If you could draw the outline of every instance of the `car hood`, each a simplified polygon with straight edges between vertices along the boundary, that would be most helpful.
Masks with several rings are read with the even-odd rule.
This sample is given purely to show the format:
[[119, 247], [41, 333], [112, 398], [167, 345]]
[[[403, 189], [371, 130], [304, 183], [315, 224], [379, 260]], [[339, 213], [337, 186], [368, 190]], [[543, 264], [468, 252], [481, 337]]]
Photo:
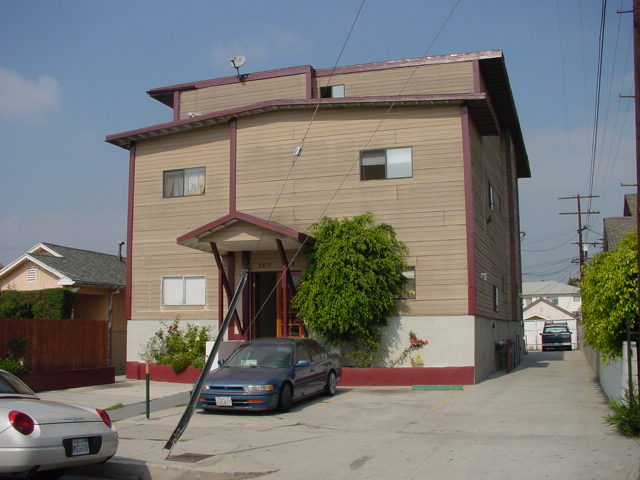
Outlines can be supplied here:
[[255, 383], [259, 384], [274, 383], [278, 383], [288, 377], [288, 369], [267, 367], [222, 367], [208, 374], [204, 384], [227, 385], [243, 385]]
[[95, 410], [87, 407], [76, 405], [43, 400], [20, 398], [11, 398], [7, 399], [0, 399], [0, 416], [7, 418], [8, 412], [12, 410], [18, 410], [28, 415], [33, 419], [35, 423], [40, 425], [51, 424], [86, 422], [98, 422], [102, 421]]

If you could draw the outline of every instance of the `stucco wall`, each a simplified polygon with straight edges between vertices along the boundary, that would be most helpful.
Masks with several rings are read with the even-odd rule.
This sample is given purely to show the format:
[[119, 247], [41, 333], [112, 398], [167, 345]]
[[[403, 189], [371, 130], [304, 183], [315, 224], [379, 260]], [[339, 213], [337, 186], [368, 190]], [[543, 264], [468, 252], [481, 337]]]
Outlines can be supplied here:
[[[146, 343], [151, 339], [158, 329], [168, 326], [172, 320], [164, 320], [148, 319], [146, 320], [129, 320], [127, 332], [127, 356], [126, 360], [129, 362], [143, 362], [141, 355]], [[181, 326], [187, 323], [199, 326], [211, 326], [211, 338], [214, 339], [217, 332], [217, 320], [191, 320], [183, 317], [180, 321]]]
[[498, 366], [496, 355], [496, 343], [501, 341], [512, 340], [514, 347], [514, 356], [517, 355], [516, 348], [517, 337], [519, 337], [521, 347], [523, 336], [523, 324], [518, 321], [506, 321], [493, 319], [477, 316], [475, 319], [475, 372], [476, 382], [485, 378], [497, 370]]

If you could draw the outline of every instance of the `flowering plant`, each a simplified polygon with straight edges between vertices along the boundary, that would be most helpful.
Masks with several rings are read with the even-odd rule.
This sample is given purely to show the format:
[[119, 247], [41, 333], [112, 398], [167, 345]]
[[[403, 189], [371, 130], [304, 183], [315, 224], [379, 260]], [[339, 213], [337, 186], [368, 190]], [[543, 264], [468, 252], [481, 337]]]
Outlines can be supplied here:
[[428, 340], [424, 339], [418, 339], [416, 335], [413, 331], [410, 331], [409, 334], [410, 342], [410, 346], [412, 349], [416, 349], [428, 344]]
[[[390, 367], [394, 367], [404, 362], [409, 354], [413, 351], [417, 350], [428, 344], [428, 340], [424, 339], [419, 339], [413, 331], [409, 331], [409, 346], [402, 351], [399, 357], [390, 363]], [[416, 357], [420, 357], [420, 362], [422, 359], [419, 355]], [[412, 365], [413, 367], [413, 360]]]
[[204, 366], [206, 343], [209, 339], [209, 327], [200, 327], [187, 323], [184, 329], [179, 326], [179, 316], [174, 321], [168, 325], [162, 324], [162, 326], [146, 344], [141, 356], [145, 361], [160, 364], [168, 364], [177, 372], [184, 370], [188, 365], [192, 365], [201, 370]]

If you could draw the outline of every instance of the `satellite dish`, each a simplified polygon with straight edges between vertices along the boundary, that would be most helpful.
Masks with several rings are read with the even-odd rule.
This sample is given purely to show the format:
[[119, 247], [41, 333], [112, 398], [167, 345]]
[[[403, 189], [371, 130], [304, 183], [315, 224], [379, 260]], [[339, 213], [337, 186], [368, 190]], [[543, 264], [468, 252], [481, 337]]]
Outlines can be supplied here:
[[247, 59], [243, 56], [232, 56], [230, 60], [231, 66], [237, 70], [238, 69], [245, 64], [246, 60]]

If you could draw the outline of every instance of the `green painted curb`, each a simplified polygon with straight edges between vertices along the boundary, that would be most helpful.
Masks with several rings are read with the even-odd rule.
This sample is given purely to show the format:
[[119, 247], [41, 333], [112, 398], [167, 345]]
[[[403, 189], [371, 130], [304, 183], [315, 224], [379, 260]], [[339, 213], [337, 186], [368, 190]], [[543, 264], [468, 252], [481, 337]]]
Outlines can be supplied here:
[[463, 386], [461, 385], [412, 385], [412, 390], [463, 390]]

